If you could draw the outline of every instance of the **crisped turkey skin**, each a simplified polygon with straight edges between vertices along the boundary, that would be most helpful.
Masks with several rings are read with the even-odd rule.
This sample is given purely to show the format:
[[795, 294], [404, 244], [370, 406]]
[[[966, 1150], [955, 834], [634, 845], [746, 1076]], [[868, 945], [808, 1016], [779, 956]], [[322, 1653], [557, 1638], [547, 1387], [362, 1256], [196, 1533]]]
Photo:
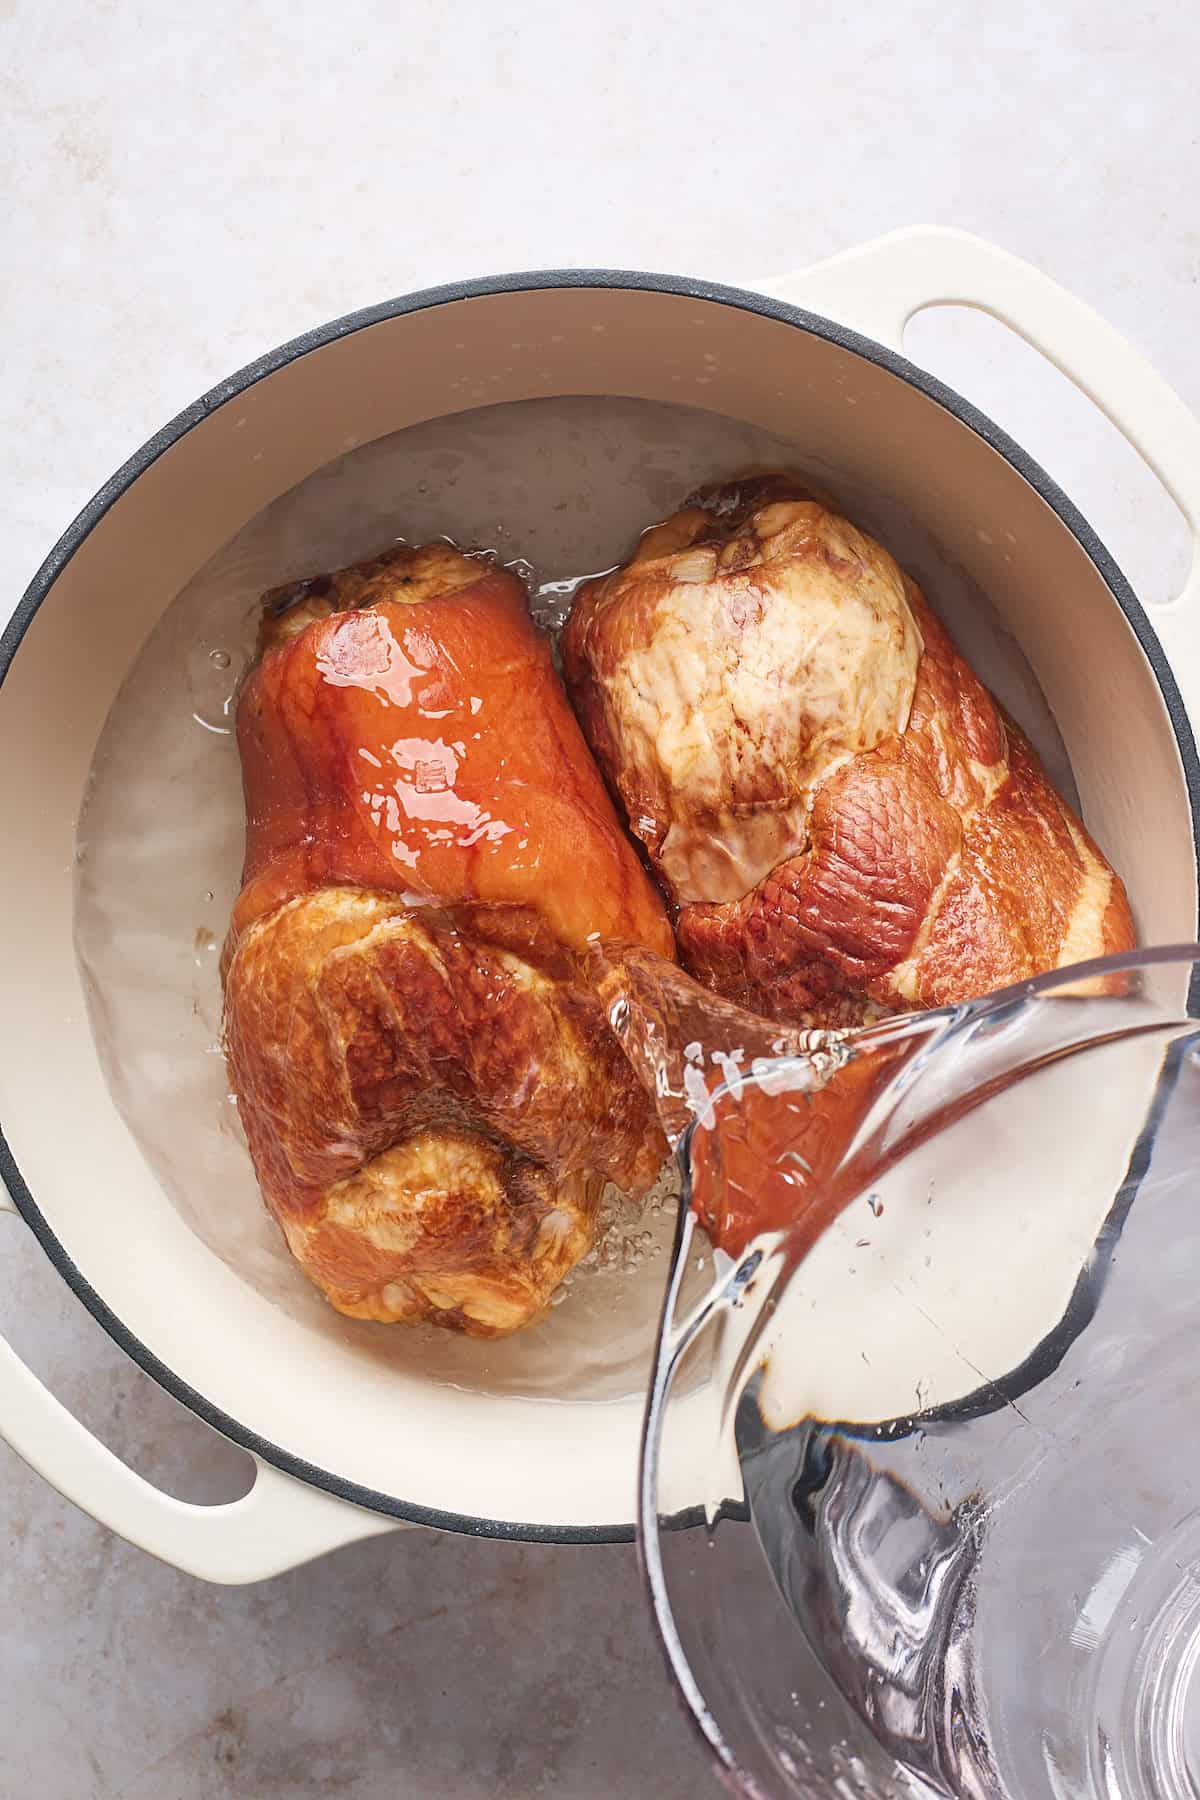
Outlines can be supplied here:
[[377, 1321], [427, 1317], [477, 1334], [509, 1331], [535, 1315], [590, 1244], [599, 1182], [605, 1177], [636, 1193], [651, 1184], [665, 1149], [594, 996], [560, 957], [548, 970], [486, 940], [488, 921], [408, 908], [393, 896], [334, 886], [291, 900], [248, 928], [237, 945], [227, 979], [226, 1033], [242, 1114], [262, 1189], [297, 1259], [341, 1311]]
[[247, 804], [247, 866], [224, 958], [227, 1058], [261, 1189], [300, 1264], [341, 1312], [379, 1321], [427, 1319], [481, 1336], [508, 1332], [530, 1322], [592, 1242], [599, 1191], [607, 1179], [636, 1194], [652, 1182], [666, 1148], [650, 1105], [613, 1039], [583, 964], [594, 941], [638, 941], [670, 955], [671, 937], [661, 904], [623, 834], [513, 577], [442, 545], [403, 551], [266, 596], [260, 660], [241, 693], [238, 724]]
[[846, 1025], [882, 1011], [949, 1003], [1134, 943], [1125, 890], [1080, 823], [1055, 793], [1030, 747], [960, 657], [919, 591], [883, 548], [783, 475], [709, 489], [643, 539], [632, 562], [582, 590], [562, 641], [567, 685], [593, 747], [677, 909], [676, 937], [684, 966], [726, 997], [781, 1021]]

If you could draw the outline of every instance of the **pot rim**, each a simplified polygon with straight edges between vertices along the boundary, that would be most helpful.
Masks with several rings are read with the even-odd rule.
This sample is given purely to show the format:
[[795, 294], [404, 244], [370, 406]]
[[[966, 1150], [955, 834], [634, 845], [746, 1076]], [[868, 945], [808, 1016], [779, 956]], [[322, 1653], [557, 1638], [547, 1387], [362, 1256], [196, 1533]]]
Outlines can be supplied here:
[[[903, 380], [957, 418], [1005, 459], [1055, 513], [1091, 561], [1134, 632], [1160, 689], [1180, 756], [1192, 819], [1194, 853], [1200, 866], [1200, 764], [1192, 725], [1172, 670], [1146, 612], [1105, 544], [1055, 481], [1012, 437], [950, 387], [875, 340], [798, 306], [726, 284], [649, 272], [600, 269], [558, 269], [465, 279], [399, 296], [342, 316], [291, 339], [222, 380], [153, 435], [105, 483], [70, 524], [42, 562], [0, 635], [0, 688], [26, 632], [64, 568], [112, 506], [160, 456], [216, 410], [301, 357], [375, 324], [453, 302], [519, 292], [597, 288], [661, 293], [719, 304], [791, 325], [861, 357]], [[633, 1541], [634, 1522], [594, 1526], [548, 1526], [489, 1519], [426, 1508], [368, 1488], [304, 1461], [245, 1427], [181, 1379], [126, 1327], [76, 1266], [42, 1214], [13, 1157], [0, 1120], [0, 1179], [52, 1264], [108, 1335], [173, 1398], [231, 1441], [285, 1473], [348, 1502], [405, 1522], [481, 1537], [564, 1544], [598, 1544]]]

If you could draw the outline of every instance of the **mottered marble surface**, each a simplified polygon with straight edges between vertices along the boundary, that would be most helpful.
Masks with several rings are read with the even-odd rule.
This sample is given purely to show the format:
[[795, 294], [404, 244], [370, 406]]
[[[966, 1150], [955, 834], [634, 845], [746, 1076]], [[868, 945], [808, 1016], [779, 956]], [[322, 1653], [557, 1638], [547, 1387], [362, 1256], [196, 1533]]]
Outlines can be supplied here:
[[[651, 268], [744, 281], [794, 269], [900, 224], [929, 221], [971, 228], [1028, 258], [1095, 305], [1142, 348], [1193, 406], [1199, 406], [1200, 152], [1192, 90], [1200, 26], [1187, 0], [1166, 0], [1131, 33], [1112, 0], [1070, 0], [1039, 12], [908, 3], [813, 9], [767, 0], [736, 15], [705, 0], [614, 0], [598, 8], [361, 0], [183, 4], [178, 0], [0, 0], [0, 127], [5, 251], [0, 615], [8, 611], [60, 531], [120, 462], [182, 406], [251, 357], [325, 319], [395, 293], [479, 272], [576, 264]], [[361, 1800], [690, 1798], [718, 1791], [658, 1663], [631, 1548], [553, 1549], [408, 1533], [360, 1544], [272, 1582], [237, 1591], [211, 1589], [153, 1562], [82, 1517], [0, 1445], [0, 1800], [250, 1800], [335, 1795]], [[1184, 552], [1178, 523], [1136, 458], [1052, 372], [988, 320], [952, 312], [918, 317], [907, 348], [998, 418], [1059, 478], [1152, 603], [1177, 589]], [[85, 1315], [15, 1218], [0, 1214], [0, 1327], [59, 1397], [139, 1470], [190, 1500], [230, 1498], [246, 1481], [244, 1459], [156, 1390]]]

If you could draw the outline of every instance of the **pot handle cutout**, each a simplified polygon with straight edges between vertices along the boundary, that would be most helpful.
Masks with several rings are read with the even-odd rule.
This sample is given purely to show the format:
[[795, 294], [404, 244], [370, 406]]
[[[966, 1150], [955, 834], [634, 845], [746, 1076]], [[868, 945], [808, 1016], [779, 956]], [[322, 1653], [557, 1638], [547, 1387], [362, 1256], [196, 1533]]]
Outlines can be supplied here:
[[[63, 1496], [119, 1536], [183, 1572], [213, 1583], [236, 1585], [269, 1578], [358, 1539], [398, 1528], [402, 1522], [358, 1507], [285, 1474], [255, 1456], [256, 1478], [249, 1492], [234, 1502], [209, 1506], [181, 1501], [164, 1493], [129, 1468], [69, 1413], [0, 1337], [0, 1437]], [[17, 1210], [0, 1182], [0, 1213]]]
[[1193, 701], [1200, 641], [1200, 421], [1142, 355], [1092, 309], [1028, 263], [970, 234], [946, 227], [918, 226], [899, 230], [794, 274], [752, 284], [761, 292], [817, 312], [901, 351], [905, 326], [919, 310], [942, 304], [969, 306], [995, 317], [1039, 351], [1099, 407], [1155, 472], [1184, 515], [1192, 534], [1192, 565], [1182, 592], [1173, 602], [1148, 608], [1150, 622], [1162, 641], [1189, 702]]

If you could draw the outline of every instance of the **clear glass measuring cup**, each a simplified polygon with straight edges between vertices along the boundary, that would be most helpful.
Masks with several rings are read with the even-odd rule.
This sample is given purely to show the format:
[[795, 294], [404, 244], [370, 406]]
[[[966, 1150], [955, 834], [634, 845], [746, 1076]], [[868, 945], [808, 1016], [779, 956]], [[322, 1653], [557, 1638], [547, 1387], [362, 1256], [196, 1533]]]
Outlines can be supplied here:
[[[676, 1137], [687, 1189], [648, 1408], [641, 1488], [642, 1551], [655, 1618], [675, 1679], [731, 1790], [753, 1796], [1001, 1795], [1016, 1800], [1200, 1795], [1200, 1022], [1188, 1015], [1197, 948], [1191, 946], [1060, 973], [990, 999], [841, 1036], [779, 1032], [644, 964], [621, 974], [613, 1016]], [[1120, 992], [1096, 995], [1097, 970]]]

